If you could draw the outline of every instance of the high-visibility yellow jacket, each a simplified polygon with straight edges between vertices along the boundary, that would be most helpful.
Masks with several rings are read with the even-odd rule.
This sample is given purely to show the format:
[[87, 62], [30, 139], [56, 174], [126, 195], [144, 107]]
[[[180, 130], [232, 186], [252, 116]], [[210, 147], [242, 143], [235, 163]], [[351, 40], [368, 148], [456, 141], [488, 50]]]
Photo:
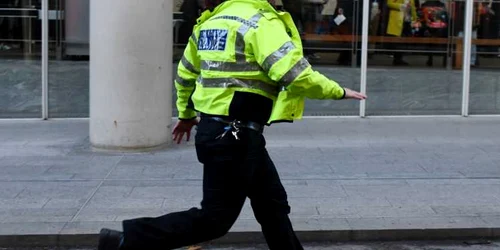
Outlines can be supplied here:
[[305, 98], [316, 99], [342, 99], [345, 95], [345, 90], [335, 82], [313, 70], [303, 55], [300, 35], [290, 15], [285, 12], [278, 12], [265, 0], [227, 0], [212, 11], [205, 11], [198, 20], [178, 68], [175, 84], [177, 91], [177, 106], [180, 119], [196, 118], [196, 111], [212, 115], [227, 116], [233, 96], [236, 91], [249, 92], [264, 96], [273, 100], [273, 109], [269, 122], [290, 121], [302, 118]]

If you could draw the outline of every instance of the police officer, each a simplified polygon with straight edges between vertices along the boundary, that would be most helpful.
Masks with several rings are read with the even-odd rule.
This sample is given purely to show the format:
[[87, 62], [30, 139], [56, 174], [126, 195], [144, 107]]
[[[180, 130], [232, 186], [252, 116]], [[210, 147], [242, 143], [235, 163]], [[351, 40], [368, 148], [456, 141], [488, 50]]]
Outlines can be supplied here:
[[[303, 249], [296, 236], [289, 218], [290, 208], [287, 201], [287, 195], [275, 167], [266, 150], [263, 134], [264, 126], [279, 122], [291, 122], [302, 117], [305, 98], [318, 99], [366, 99], [364, 95], [341, 86], [312, 69], [308, 61], [304, 59], [298, 30], [289, 14], [284, 12], [277, 12], [267, 0], [227, 0], [212, 10], [205, 11], [198, 20], [178, 68], [175, 84], [177, 91], [177, 106], [179, 113], [179, 120], [173, 131], [174, 138], [179, 144], [185, 135], [189, 141], [192, 128], [197, 125], [195, 141], [198, 160], [204, 165], [203, 182], [203, 196], [201, 207], [167, 214], [157, 217], [139, 218], [123, 221], [123, 232], [106, 229], [101, 230], [98, 250], [172, 249], [208, 241], [223, 236], [228, 232], [239, 215], [248, 196], [256, 218], [260, 224], [269, 248], [273, 250], [285, 250]], [[200, 113], [199, 123], [196, 111]]]

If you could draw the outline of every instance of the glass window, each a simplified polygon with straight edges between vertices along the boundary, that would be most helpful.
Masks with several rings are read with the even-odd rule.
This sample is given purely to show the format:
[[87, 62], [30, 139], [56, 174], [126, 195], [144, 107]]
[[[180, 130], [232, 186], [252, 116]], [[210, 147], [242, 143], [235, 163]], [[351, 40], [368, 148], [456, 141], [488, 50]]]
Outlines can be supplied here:
[[475, 0], [474, 5], [473, 32], [471, 63], [469, 111], [470, 114], [500, 114], [500, 0], [491, 0], [481, 1]]
[[[460, 114], [462, 101], [463, 33], [465, 25], [465, 0], [428, 1], [422, 0], [369, 0], [369, 41], [367, 83], [367, 115], [423, 115]], [[289, 11], [301, 33], [305, 55], [314, 68], [346, 87], [359, 90], [361, 54], [362, 0], [275, 0], [278, 9]], [[41, 117], [41, 74], [40, 70], [41, 26], [38, 12], [41, 4], [39, 0], [8, 0], [0, 2], [0, 117]], [[89, 87], [89, 0], [49, 0], [49, 49], [50, 53], [49, 74], [49, 117], [88, 117]], [[474, 0], [474, 29], [472, 51], [470, 101], [470, 114], [500, 114], [500, 0]], [[178, 62], [201, 9], [190, 0], [174, 0], [174, 62]], [[308, 100], [305, 115], [359, 115], [359, 101], [320, 101]], [[175, 105], [175, 89], [172, 94]]]
[[465, 1], [455, 0], [440, 1], [406, 0], [370, 0], [370, 13], [369, 54], [367, 78], [367, 91], [369, 98], [367, 102], [367, 115], [427, 115], [460, 114], [462, 102], [462, 70], [461, 59], [463, 48], [463, 32], [465, 12]]
[[90, 0], [49, 0], [49, 52], [50, 56], [49, 65], [49, 117], [54, 118], [81, 117], [89, 117], [89, 16], [90, 12], [89, 8]]
[[[89, 50], [90, 0], [49, 0], [49, 7], [49, 114], [50, 118], [89, 117]], [[185, 13], [180, 12], [183, 1], [176, 0], [173, 16], [174, 36], [174, 57], [180, 60], [185, 44], [185, 37], [192, 29], [187, 27], [194, 24], [188, 22], [185, 17]], [[175, 108], [175, 89], [172, 94], [174, 98], [173, 103]], [[188, 1], [183, 10], [191, 6]], [[36, 83], [40, 84], [40, 76]], [[172, 114], [177, 115], [175, 109]]]
[[39, 18], [39, 11], [41, 7], [41, 1], [33, 0], [2, 0], [0, 3], [0, 118], [37, 118], [41, 117], [41, 95], [42, 91], [41, 78], [41, 21]]
[[[308, 0], [302, 1], [286, 0], [282, 0], [278, 8], [289, 11], [294, 20], [295, 24], [301, 33], [304, 49], [305, 56], [314, 68], [345, 87], [357, 90], [360, 88], [361, 39], [362, 17], [362, 1], [358, 0]], [[327, 101], [307, 100], [306, 106], [305, 115], [359, 115], [359, 102], [353, 101]]]

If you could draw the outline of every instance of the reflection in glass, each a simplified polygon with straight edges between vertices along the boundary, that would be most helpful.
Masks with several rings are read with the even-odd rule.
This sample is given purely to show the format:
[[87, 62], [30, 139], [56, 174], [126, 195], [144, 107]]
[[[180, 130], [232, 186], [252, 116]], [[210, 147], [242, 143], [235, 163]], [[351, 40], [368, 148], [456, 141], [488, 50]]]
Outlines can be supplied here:
[[33, 0], [2, 0], [0, 3], [0, 118], [34, 118], [41, 117], [41, 60], [40, 56], [41, 48], [41, 22], [39, 18], [39, 12], [41, 5], [41, 1]]
[[370, 25], [378, 27], [378, 32], [369, 32], [369, 54], [367, 78], [367, 90], [369, 98], [367, 102], [367, 115], [460, 115], [462, 100], [462, 73], [463, 39], [459, 35], [463, 33], [465, 10], [465, 1], [456, 0], [441, 1], [405, 0], [387, 0], [381, 1], [371, 0], [372, 8], [376, 6], [380, 9], [380, 19], [377, 24], [371, 19]]
[[90, 0], [49, 0], [49, 76], [49, 118], [85, 117], [89, 117], [89, 30]]
[[500, 55], [500, 41], [499, 43], [500, 35], [500, 0], [478, 1], [476, 0], [474, 4], [474, 12], [473, 35], [473, 51], [473, 60], [471, 60], [471, 66], [486, 68], [499, 68], [500, 64], [498, 60]]
[[[461, 109], [463, 54], [464, 45], [463, 34], [465, 23], [465, 0], [428, 1], [420, 0], [369, 0], [369, 54], [367, 115], [384, 115], [459, 114]], [[301, 33], [306, 56], [316, 69], [347, 87], [359, 89], [363, 0], [275, 0], [278, 9], [289, 11]], [[50, 22], [49, 111], [51, 117], [88, 117], [88, 40], [85, 36], [88, 31], [88, 7], [81, 4], [90, 0], [50, 0], [51, 17]], [[500, 77], [498, 73], [500, 65], [500, 0], [475, 0], [474, 9], [471, 86], [470, 113], [500, 113]], [[10, 86], [10, 90], [19, 101], [16, 105], [9, 104], [9, 109], [25, 115], [29, 111], [39, 116], [40, 90], [40, 72], [29, 67], [39, 67], [39, 22], [36, 11], [22, 11], [20, 13], [37, 16], [30, 21], [12, 22], [13, 18], [0, 18], [0, 56], [2, 60], [16, 58], [16, 62], [9, 62], [10, 68], [17, 63], [23, 69], [32, 69], [30, 79], [36, 79], [33, 89]], [[175, 0], [176, 10], [174, 16], [175, 62], [180, 58], [193, 18], [202, 9], [196, 0]], [[358, 102], [313, 102], [307, 105], [306, 115], [357, 115], [359, 110]], [[21, 6], [39, 6], [39, 1], [2, 1], [0, 8], [13, 8], [14, 4], [29, 3]], [[0, 101], [0, 115], [7, 113], [2, 95]], [[13, 77], [0, 81], [5, 88], [4, 82], [16, 82]]]
[[469, 114], [500, 114], [500, 0], [495, 0], [479, 1], [475, 0], [474, 3], [473, 33], [471, 62], [469, 110]]
[[290, 12], [296, 25], [301, 32], [305, 50], [304, 53], [311, 63], [316, 64], [336, 64], [346, 66], [360, 65], [360, 45], [361, 23], [360, 21], [362, 12], [359, 0], [308, 0], [304, 1], [282, 0], [283, 5], [281, 9]]
[[[308, 0], [304, 1], [282, 0], [282, 6], [277, 7], [289, 12], [300, 32], [304, 48], [304, 55], [315, 68], [317, 70], [346, 87], [359, 90], [360, 76], [361, 50], [361, 41], [360, 37], [361, 31], [361, 21], [362, 10], [360, 6], [361, 1], [357, 0]], [[359, 102], [352, 101], [340, 102], [331, 101], [323, 102], [311, 100], [307, 100], [305, 115], [359, 115]], [[341, 68], [321, 65], [333, 65], [346, 66]]]

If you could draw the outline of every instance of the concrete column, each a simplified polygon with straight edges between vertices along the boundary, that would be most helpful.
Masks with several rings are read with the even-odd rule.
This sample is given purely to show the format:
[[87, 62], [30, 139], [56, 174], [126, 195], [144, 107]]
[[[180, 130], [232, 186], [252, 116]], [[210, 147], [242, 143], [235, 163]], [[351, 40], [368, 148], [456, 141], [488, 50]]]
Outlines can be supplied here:
[[172, 18], [173, 0], [90, 0], [90, 135], [90, 140], [93, 147], [97, 148], [117, 150], [141, 150], [165, 145], [171, 141], [172, 105], [172, 66], [173, 32]]

